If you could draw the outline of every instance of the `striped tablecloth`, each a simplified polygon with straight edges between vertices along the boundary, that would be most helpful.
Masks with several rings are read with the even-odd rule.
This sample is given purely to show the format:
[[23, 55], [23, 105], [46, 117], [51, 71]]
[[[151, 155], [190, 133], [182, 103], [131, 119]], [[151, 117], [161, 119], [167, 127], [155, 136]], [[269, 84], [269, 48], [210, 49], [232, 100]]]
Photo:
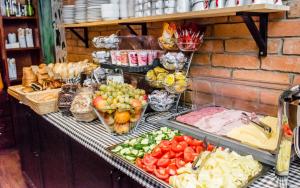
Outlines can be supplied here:
[[[128, 136], [113, 136], [108, 133], [98, 120], [90, 123], [84, 123], [78, 122], [72, 117], [64, 117], [59, 113], [53, 113], [43, 116], [44, 118], [58, 128], [63, 132], [90, 150], [94, 152], [109, 163], [118, 169], [132, 178], [145, 187], [162, 187], [159, 183], [150, 177], [140, 172], [123, 162], [116, 159], [112, 157], [108, 151], [106, 151], [106, 148], [124, 141], [130, 138], [135, 137], [141, 134], [158, 129], [159, 125], [154, 122], [163, 117], [165, 118], [172, 115], [172, 114], [168, 112], [159, 114], [159, 115], [151, 117], [151, 124], [147, 123], [143, 121], [139, 128], [132, 135]], [[274, 174], [274, 170], [271, 170], [264, 176], [259, 179], [250, 186], [252, 188], [266, 188], [277, 187], [277, 179]], [[300, 188], [300, 161], [299, 159], [292, 163], [290, 172], [289, 181], [289, 187], [291, 188], [295, 187]]]

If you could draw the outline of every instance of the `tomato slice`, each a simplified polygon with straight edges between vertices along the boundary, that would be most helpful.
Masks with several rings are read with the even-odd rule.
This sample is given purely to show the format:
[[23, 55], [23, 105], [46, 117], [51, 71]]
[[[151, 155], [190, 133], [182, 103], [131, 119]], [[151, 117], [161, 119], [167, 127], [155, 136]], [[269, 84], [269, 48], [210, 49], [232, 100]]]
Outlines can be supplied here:
[[214, 145], [210, 144], [208, 144], [207, 149], [207, 151], [213, 151], [214, 149]]
[[160, 147], [155, 147], [152, 152], [151, 155], [154, 157], [159, 158], [163, 155], [162, 150]]
[[190, 143], [190, 145], [195, 146], [203, 146], [203, 141], [197, 140], [198, 139], [193, 139]]
[[170, 163], [170, 159], [166, 158], [162, 158], [157, 161], [157, 166], [160, 167], [167, 167]]
[[171, 152], [167, 152], [160, 158], [164, 158], [169, 159], [171, 158], [170, 153]]
[[178, 142], [184, 141], [184, 137], [182, 136], [174, 136], [174, 138], [172, 138]]
[[142, 160], [143, 163], [145, 163], [143, 164], [147, 166], [154, 165], [157, 163], [157, 159], [151, 155], [150, 154], [146, 154]]
[[157, 169], [154, 169], [154, 174], [160, 179], [165, 180], [169, 178], [169, 172], [168, 174], [166, 168], [161, 168], [161, 167]]
[[179, 152], [175, 154], [177, 155], [174, 157], [179, 158], [183, 158], [184, 154], [183, 156], [183, 152]]
[[160, 142], [159, 146], [163, 152], [168, 152], [171, 148], [171, 146], [170, 141], [163, 140], [162, 142], [161, 140], [161, 144]]
[[180, 168], [184, 166], [186, 165], [184, 164], [186, 164], [184, 160], [177, 158], [176, 161], [176, 165], [179, 169]]
[[186, 141], [189, 145], [190, 141], [191, 143], [193, 139], [191, 136], [188, 136], [184, 135], [183, 137], [184, 141]]
[[204, 148], [201, 146], [196, 146], [196, 150], [195, 148], [196, 152], [197, 154], [198, 152], [198, 154], [204, 151]]
[[144, 169], [146, 172], [153, 173], [155, 168], [156, 168], [155, 165], [146, 165], [145, 164]]
[[137, 158], [135, 163], [138, 167], [143, 168], [143, 163], [141, 158]]
[[167, 168], [167, 170], [170, 176], [173, 176], [177, 174], [177, 168], [176, 164], [170, 164]]
[[179, 152], [184, 151], [184, 149], [189, 145], [184, 141], [180, 142], [179, 143], [177, 142], [173, 142], [172, 146], [172, 150], [175, 152]]
[[169, 153], [169, 157], [170, 159], [175, 157], [176, 155], [176, 153], [174, 151], [170, 150]]
[[187, 162], [193, 162], [195, 157], [195, 152], [191, 147], [187, 147], [184, 151], [184, 161]]

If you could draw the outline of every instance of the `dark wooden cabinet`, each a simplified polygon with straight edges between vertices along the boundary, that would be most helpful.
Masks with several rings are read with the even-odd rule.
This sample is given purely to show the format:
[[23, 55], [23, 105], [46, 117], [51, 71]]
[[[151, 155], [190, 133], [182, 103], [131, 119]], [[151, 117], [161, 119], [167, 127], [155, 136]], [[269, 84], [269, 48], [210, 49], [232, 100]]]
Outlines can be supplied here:
[[62, 132], [52, 124], [48, 122], [25, 106], [14, 102], [13, 109], [14, 127], [17, 145], [20, 151], [22, 164], [22, 168], [28, 178], [34, 185], [33, 187], [42, 188], [112, 188], [129, 188], [133, 187], [137, 188], [141, 186], [129, 177], [116, 169], [100, 157]]
[[10, 103], [7, 94], [4, 92], [0, 92], [0, 149], [8, 148], [14, 146], [15, 142], [14, 137], [12, 125], [12, 121]]
[[43, 187], [42, 184], [41, 168], [40, 164], [41, 162], [40, 158], [39, 143], [39, 136], [36, 122], [33, 114], [28, 113], [28, 108], [27, 110], [25, 106], [14, 103], [14, 112], [13, 116], [14, 120], [14, 127], [17, 146], [19, 149], [21, 160], [22, 169], [25, 173], [25, 178], [29, 177], [28, 183], [29, 182], [33, 183], [37, 188]]
[[41, 168], [43, 180], [43, 188], [71, 188], [72, 186], [71, 173], [71, 169], [69, 163], [70, 162], [69, 147], [68, 147], [66, 135], [61, 132], [55, 127], [47, 122], [43, 119], [39, 118], [38, 122], [38, 126], [40, 139], [40, 150]]
[[71, 141], [71, 155], [72, 159], [74, 188], [80, 188], [84, 187], [93, 188], [102, 188], [100, 187], [107, 188], [112, 187], [113, 183], [111, 174], [113, 167], [101, 158], [80, 144], [75, 141]]

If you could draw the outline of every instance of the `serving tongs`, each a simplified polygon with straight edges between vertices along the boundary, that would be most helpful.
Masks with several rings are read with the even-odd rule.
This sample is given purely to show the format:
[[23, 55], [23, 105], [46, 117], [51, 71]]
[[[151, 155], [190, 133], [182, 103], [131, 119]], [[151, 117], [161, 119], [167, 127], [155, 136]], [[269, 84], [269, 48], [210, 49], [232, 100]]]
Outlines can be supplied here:
[[[199, 154], [192, 164], [192, 169], [195, 170], [199, 169], [201, 170], [204, 165], [205, 165], [207, 161], [210, 157], [212, 153], [213, 153], [217, 150], [218, 146], [216, 145], [215, 145], [213, 150], [206, 155], [204, 159], [202, 159], [201, 163], [197, 166], [198, 161], [201, 159], [204, 152], [204, 151]], [[205, 147], [205, 151], [206, 151], [208, 147], [208, 142], [207, 144], [206, 136], [203, 141]]]
[[247, 121], [248, 121], [252, 123], [261, 130], [262, 130], [265, 135], [269, 138], [271, 137], [272, 129], [270, 126], [260, 121], [257, 122], [253, 120], [249, 117], [249, 115], [244, 112], [242, 112], [243, 117], [247, 119]]

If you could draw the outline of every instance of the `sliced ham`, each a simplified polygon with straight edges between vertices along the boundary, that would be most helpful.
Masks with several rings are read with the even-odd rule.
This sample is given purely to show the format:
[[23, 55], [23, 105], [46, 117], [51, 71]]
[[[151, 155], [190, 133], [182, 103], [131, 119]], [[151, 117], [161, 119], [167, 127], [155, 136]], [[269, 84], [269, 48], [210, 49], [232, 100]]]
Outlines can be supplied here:
[[210, 116], [212, 115], [223, 111], [226, 110], [225, 108], [221, 107], [206, 107], [208, 108], [203, 108], [199, 110], [188, 113], [184, 115], [178, 116], [176, 119], [177, 121], [191, 125], [193, 125], [198, 121], [205, 117]]

